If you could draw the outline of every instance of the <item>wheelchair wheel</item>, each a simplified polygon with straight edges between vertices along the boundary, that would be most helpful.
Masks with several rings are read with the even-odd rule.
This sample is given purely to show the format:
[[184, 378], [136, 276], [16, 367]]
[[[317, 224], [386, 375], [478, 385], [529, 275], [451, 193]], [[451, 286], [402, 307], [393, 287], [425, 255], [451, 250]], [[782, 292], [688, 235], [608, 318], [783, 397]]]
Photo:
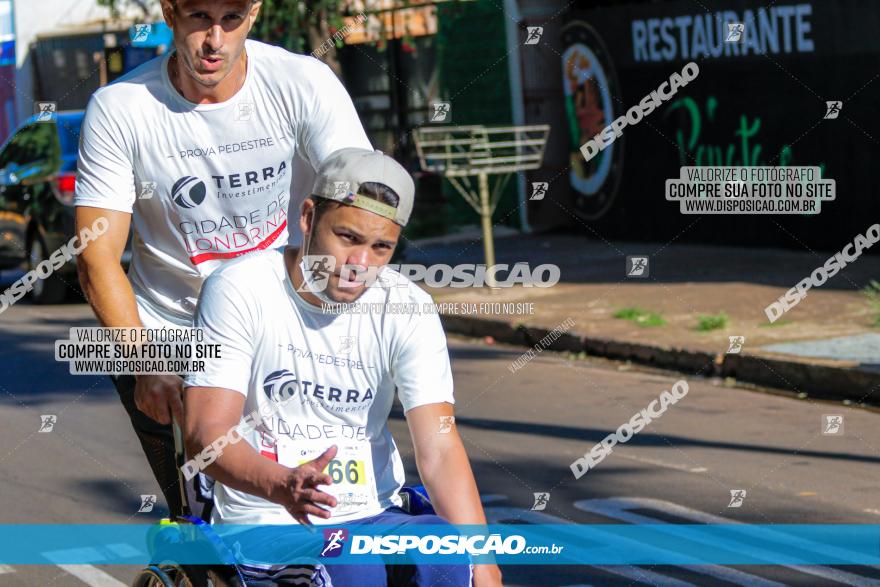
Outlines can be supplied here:
[[245, 587], [238, 575], [238, 571], [233, 567], [221, 567], [189, 566], [182, 566], [185, 582], [179, 583], [180, 587]]
[[133, 582], [132, 587], [245, 587], [234, 568], [223, 568], [192, 566], [162, 565], [147, 567]]
[[142, 571], [140, 575], [132, 582], [132, 587], [175, 587], [175, 583], [173, 577], [176, 573], [173, 568], [166, 567], [162, 568], [155, 566], [150, 566]]

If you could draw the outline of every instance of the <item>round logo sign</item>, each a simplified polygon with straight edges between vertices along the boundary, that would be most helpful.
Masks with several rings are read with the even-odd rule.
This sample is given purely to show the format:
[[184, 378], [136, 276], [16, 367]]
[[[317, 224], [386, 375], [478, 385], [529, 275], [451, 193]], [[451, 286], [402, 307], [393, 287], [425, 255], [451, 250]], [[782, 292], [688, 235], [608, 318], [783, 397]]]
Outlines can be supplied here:
[[622, 173], [624, 137], [618, 138], [588, 162], [579, 148], [613, 122], [616, 112], [621, 113], [626, 110], [618, 101], [621, 94], [615, 70], [605, 45], [593, 27], [582, 21], [572, 21], [563, 28], [563, 80], [565, 108], [570, 141], [570, 182], [574, 192], [574, 207], [577, 214], [585, 220], [595, 220], [603, 216], [614, 201]]
[[172, 197], [175, 203], [181, 207], [186, 209], [190, 209], [196, 207], [204, 201], [206, 194], [206, 187], [204, 182], [193, 176], [186, 176], [179, 179], [174, 185], [172, 189]]
[[298, 389], [298, 383], [294, 374], [287, 370], [282, 369], [270, 373], [264, 380], [263, 388], [265, 393], [268, 398], [275, 402], [284, 402], [293, 397], [296, 393]]

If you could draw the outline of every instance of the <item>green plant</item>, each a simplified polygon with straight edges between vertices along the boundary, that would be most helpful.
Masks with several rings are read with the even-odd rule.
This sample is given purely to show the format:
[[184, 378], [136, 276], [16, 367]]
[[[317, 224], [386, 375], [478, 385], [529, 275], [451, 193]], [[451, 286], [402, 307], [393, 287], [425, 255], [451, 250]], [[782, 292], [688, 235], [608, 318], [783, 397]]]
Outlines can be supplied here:
[[636, 307], [628, 307], [617, 311], [613, 314], [613, 318], [629, 320], [634, 322], [640, 326], [647, 327], [663, 326], [666, 322], [659, 314]]
[[[362, 11], [348, 0], [262, 0], [260, 15], [254, 25], [251, 37], [299, 53], [306, 53], [310, 50], [315, 50], [328, 40], [332, 40], [327, 51], [322, 52], [318, 57], [340, 76], [341, 68], [336, 50], [345, 44], [333, 36], [345, 28], [345, 16], [354, 17], [361, 13], [368, 15], [377, 15], [374, 19], [379, 29], [379, 45], [384, 44], [387, 18], [383, 18], [388, 9], [372, 2], [368, 9]], [[97, 0], [98, 4], [109, 8], [112, 15], [117, 16], [124, 10], [138, 11], [145, 20], [160, 18], [160, 0]], [[394, 8], [403, 8], [409, 5], [409, 0], [401, 0], [394, 3]]]
[[788, 325], [793, 322], [789, 320], [778, 320], [772, 323], [767, 321], [759, 323], [758, 326], [764, 328], [771, 328], [784, 326]]
[[875, 280], [871, 280], [868, 285], [861, 291], [866, 297], [871, 310], [874, 314], [872, 326], [880, 326], [880, 282]]
[[698, 323], [696, 329], [703, 332], [725, 328], [728, 323], [728, 317], [724, 312], [716, 315], [698, 315]]

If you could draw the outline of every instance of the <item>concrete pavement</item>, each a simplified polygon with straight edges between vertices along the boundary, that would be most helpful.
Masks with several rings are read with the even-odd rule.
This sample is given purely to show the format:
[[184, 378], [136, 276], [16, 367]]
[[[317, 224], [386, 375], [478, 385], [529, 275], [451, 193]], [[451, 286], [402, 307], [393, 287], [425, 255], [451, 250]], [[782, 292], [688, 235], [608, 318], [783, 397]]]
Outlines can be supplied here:
[[[861, 291], [880, 274], [880, 257], [863, 255], [819, 288], [815, 288], [779, 320], [770, 324], [763, 309], [828, 259], [835, 251], [797, 251], [735, 247], [617, 243], [586, 239], [581, 235], [499, 236], [495, 242], [497, 263], [528, 262], [531, 268], [547, 262], [561, 268], [561, 282], [550, 288], [426, 288], [438, 303], [452, 304], [443, 321], [448, 331], [533, 347], [544, 335], [570, 318], [576, 324], [548, 348], [638, 362], [661, 367], [728, 377], [814, 396], [877, 404], [880, 393], [880, 330], [873, 325], [879, 311]], [[485, 263], [480, 238], [461, 238], [455, 241], [407, 242], [403, 263]], [[649, 276], [639, 279], [627, 276], [626, 256], [646, 256], [649, 260]], [[651, 320], [614, 318], [620, 310], [641, 311], [659, 317], [663, 324], [651, 326]], [[701, 316], [717, 317], [726, 316], [722, 326], [706, 332], [698, 329]], [[746, 337], [740, 354], [727, 354], [730, 336]]]
[[[456, 388], [456, 417], [491, 521], [603, 523], [749, 522], [764, 523], [880, 523], [874, 476], [880, 458], [879, 413], [831, 402], [792, 399], [740, 389], [718, 380], [641, 369], [599, 359], [570, 359], [555, 353], [541, 353], [513, 373], [508, 367], [522, 355], [522, 348], [468, 343], [453, 337], [450, 344]], [[53, 359], [52, 341], [65, 336], [70, 325], [92, 325], [91, 313], [84, 304], [38, 308], [22, 302], [0, 317], [0, 362], [4, 365], [0, 408], [0, 503], [4, 523], [133, 523], [158, 519], [163, 513], [161, 505], [151, 514], [136, 514], [142, 493], [159, 493], [125, 415], [105, 377], [73, 377]], [[800, 585], [833, 584], [876, 585], [880, 579], [878, 569], [817, 567], [541, 567], [505, 567], [506, 585], [561, 587], [575, 585]], [[690, 383], [687, 396], [580, 479], [573, 478], [568, 465], [683, 376]], [[18, 566], [0, 569], [0, 584], [15, 586], [129, 585], [136, 569], [114, 566], [69, 568]], [[417, 480], [406, 424], [396, 407], [390, 425], [401, 450], [410, 483]], [[825, 415], [843, 415], [843, 434], [821, 434]], [[57, 414], [58, 421], [52, 433], [37, 434], [41, 414]], [[547, 510], [531, 512], [535, 492], [551, 492]], [[729, 508], [731, 490], [747, 491], [741, 507]]]

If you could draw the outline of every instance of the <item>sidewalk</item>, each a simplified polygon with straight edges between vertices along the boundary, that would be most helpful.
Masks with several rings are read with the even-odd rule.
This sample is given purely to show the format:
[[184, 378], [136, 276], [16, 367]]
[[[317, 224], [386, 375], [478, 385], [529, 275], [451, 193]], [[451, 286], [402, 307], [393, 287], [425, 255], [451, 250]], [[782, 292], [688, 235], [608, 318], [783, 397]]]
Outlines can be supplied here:
[[[861, 290], [871, 278], [880, 281], [880, 257], [864, 255], [819, 287], [811, 289], [807, 297], [771, 326], [763, 309], [825, 262], [835, 251], [802, 251], [715, 246], [606, 243], [570, 234], [497, 236], [496, 263], [528, 262], [532, 268], [545, 262], [561, 266], [561, 281], [551, 288], [511, 288], [495, 290], [468, 288], [426, 288], [438, 303], [457, 303], [461, 306], [443, 315], [444, 326], [449, 332], [480, 337], [491, 336], [497, 341], [531, 346], [570, 317], [575, 324], [547, 349], [580, 352], [696, 373], [726, 377], [824, 398], [876, 403], [880, 400], [880, 327], [872, 327], [875, 315]], [[409, 241], [401, 263], [484, 263], [481, 240], [460, 237], [444, 242]], [[637, 308], [658, 314], [666, 324], [645, 327], [635, 321], [612, 317], [616, 311]], [[626, 278], [626, 255], [649, 255], [651, 275], [646, 279]], [[497, 313], [495, 307], [478, 305], [487, 302], [531, 302], [531, 312]], [[727, 314], [727, 325], [710, 331], [698, 331], [698, 316]], [[730, 336], [746, 336], [741, 354], [726, 354]]]

